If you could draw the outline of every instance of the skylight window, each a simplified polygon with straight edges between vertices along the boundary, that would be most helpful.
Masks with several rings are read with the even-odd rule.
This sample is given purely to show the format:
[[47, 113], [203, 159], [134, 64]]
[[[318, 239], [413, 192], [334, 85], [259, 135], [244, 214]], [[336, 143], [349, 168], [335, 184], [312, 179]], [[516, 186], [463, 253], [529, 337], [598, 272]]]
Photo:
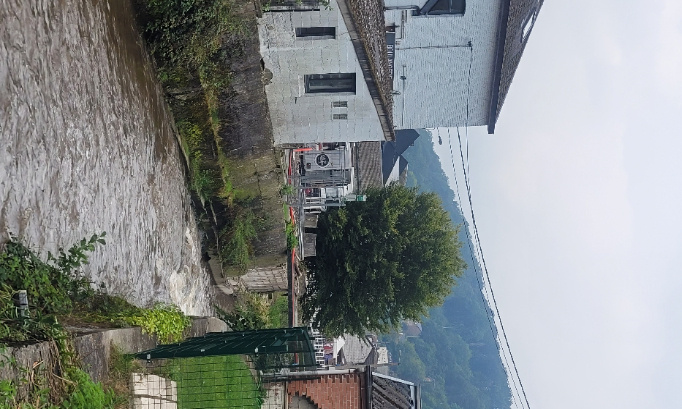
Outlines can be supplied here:
[[533, 8], [526, 19], [523, 26], [521, 40], [523, 42], [525, 42], [527, 38], [531, 31], [536, 19], [537, 13], [537, 9]]
[[429, 0], [424, 6], [421, 11], [421, 14], [430, 15], [463, 15], [465, 11], [466, 5], [465, 0]]

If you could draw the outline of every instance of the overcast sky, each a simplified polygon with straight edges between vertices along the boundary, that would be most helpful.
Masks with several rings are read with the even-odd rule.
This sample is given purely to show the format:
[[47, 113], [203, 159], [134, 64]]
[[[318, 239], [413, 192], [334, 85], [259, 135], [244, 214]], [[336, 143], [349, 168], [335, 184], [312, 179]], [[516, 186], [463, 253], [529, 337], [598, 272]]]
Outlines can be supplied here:
[[[470, 173], [473, 199], [482, 245], [508, 336], [532, 409], [620, 408], [682, 408], [682, 130], [682, 1], [585, 1], [547, 0], [542, 8], [500, 116], [495, 135], [487, 135], [484, 128], [469, 130]], [[439, 152], [449, 158], [445, 142]]]

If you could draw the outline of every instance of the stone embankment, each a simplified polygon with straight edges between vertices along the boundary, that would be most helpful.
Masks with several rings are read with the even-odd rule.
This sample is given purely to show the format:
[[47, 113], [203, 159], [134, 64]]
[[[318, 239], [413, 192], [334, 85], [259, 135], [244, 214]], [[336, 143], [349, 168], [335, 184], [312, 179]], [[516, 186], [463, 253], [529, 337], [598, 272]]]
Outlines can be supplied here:
[[[107, 380], [111, 356], [114, 348], [120, 353], [137, 353], [155, 347], [158, 340], [153, 336], [143, 333], [140, 327], [108, 329], [99, 329], [77, 328], [72, 327], [67, 329], [74, 334], [73, 344], [78, 357], [82, 362], [84, 370], [89, 373], [95, 382], [103, 382]], [[53, 340], [16, 348], [9, 347], [2, 354], [4, 361], [13, 363], [0, 366], [0, 379], [8, 379], [17, 381], [20, 386], [18, 391], [19, 397], [26, 392], [21, 388], [27, 388], [31, 384], [18, 381], [38, 368], [53, 368], [57, 365], [59, 353]], [[201, 336], [209, 332], [227, 331], [227, 325], [221, 320], [211, 317], [193, 319], [191, 328], [188, 332], [189, 337]]]

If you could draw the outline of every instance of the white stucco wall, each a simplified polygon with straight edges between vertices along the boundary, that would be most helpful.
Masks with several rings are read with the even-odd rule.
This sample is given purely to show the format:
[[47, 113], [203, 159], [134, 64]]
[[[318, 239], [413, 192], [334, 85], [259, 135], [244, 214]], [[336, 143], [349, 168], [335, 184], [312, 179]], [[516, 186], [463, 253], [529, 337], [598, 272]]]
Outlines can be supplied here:
[[[385, 12], [386, 24], [399, 26], [396, 30], [394, 89], [400, 93], [394, 96], [394, 123], [397, 129], [428, 128], [451, 126], [474, 126], [487, 124], [494, 62], [494, 55], [500, 0], [469, 0], [463, 16], [444, 15], [438, 16], [413, 16], [410, 10], [389, 10]], [[394, 5], [405, 6], [406, 0], [387, 0], [387, 7]], [[422, 7], [426, 2], [411, 0], [412, 4]]]
[[[332, 0], [328, 10], [297, 12], [265, 12], [259, 22], [260, 47], [266, 69], [272, 71], [273, 79], [265, 88], [271, 117], [276, 145], [308, 143], [376, 141], [383, 140], [381, 125], [344, 22], [336, 2]], [[356, 72], [356, 94], [305, 94], [304, 76], [308, 74], [347, 73]], [[295, 32], [296, 27], [336, 27], [336, 39], [296, 39]], [[347, 108], [332, 108], [332, 101], [347, 101]], [[335, 113], [348, 115], [348, 119], [332, 119]]]

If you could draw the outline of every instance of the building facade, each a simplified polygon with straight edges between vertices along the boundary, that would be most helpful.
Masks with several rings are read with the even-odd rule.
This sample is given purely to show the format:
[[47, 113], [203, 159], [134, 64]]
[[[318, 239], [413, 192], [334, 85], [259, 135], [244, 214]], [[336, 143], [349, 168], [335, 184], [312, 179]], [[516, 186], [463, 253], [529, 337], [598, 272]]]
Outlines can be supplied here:
[[380, 141], [390, 139], [393, 132], [385, 100], [381, 95], [376, 83], [377, 76], [365, 53], [361, 34], [356, 28], [348, 3], [342, 0], [331, 0], [329, 5], [301, 9], [294, 6], [290, 9], [264, 13], [259, 23], [259, 34], [264, 67], [272, 73], [272, 80], [265, 86], [276, 145], [301, 144], [332, 142]]

